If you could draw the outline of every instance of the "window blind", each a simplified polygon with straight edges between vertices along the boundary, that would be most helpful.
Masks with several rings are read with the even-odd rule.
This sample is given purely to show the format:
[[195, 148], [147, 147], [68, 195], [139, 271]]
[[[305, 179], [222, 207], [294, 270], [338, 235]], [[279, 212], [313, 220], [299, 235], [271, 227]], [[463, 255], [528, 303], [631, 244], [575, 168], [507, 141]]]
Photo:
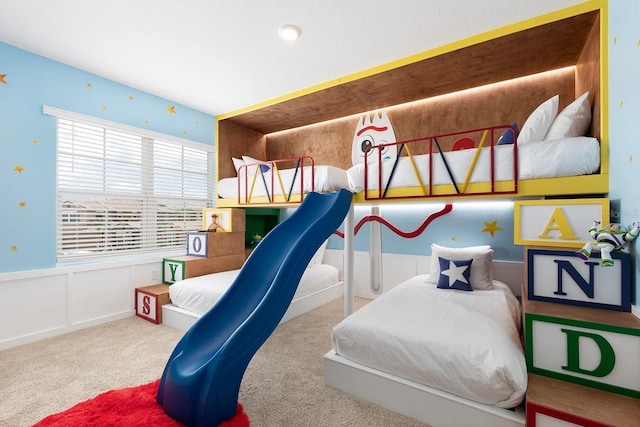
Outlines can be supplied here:
[[84, 260], [110, 256], [163, 251], [186, 248], [186, 231], [201, 229], [202, 208], [210, 207], [213, 193], [212, 150], [141, 134], [58, 117], [57, 123], [57, 262]]

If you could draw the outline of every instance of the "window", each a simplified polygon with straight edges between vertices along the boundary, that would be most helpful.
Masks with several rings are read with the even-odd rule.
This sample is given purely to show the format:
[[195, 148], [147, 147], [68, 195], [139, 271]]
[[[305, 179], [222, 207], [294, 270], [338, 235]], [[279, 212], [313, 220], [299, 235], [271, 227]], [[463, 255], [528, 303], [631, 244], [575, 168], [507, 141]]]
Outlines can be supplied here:
[[213, 147], [160, 135], [151, 135], [147, 132], [126, 129], [57, 116], [57, 262], [74, 261], [114, 256], [182, 249], [186, 248], [186, 232], [201, 229], [202, 208], [211, 207], [213, 189]]

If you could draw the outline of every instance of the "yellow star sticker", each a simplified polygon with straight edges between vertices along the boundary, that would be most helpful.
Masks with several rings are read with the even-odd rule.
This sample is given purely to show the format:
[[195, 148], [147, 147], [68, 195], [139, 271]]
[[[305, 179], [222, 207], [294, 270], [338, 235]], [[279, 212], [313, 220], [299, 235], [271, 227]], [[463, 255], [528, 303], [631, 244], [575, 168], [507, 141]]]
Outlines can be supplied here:
[[129, 95], [128, 98], [129, 100], [133, 100], [133, 96], [131, 95]]
[[33, 144], [37, 144], [35, 145], [39, 144], [39, 140], [38, 139], [34, 139], [33, 142]]
[[169, 113], [170, 114], [174, 114], [176, 113], [175, 108], [175, 106], [167, 106], [167, 110]]
[[483, 221], [485, 225], [485, 228], [481, 231], [484, 232], [489, 232], [493, 238], [496, 231], [502, 230], [502, 228], [497, 225], [497, 220], [495, 220], [492, 222]]
[[18, 204], [20, 208], [21, 207], [22, 209], [22, 207], [26, 207], [26, 202], [22, 201], [21, 200]]
[[87, 83], [86, 85], [88, 89], [91, 89], [92, 88], [92, 84], [91, 83]]
[[8, 85], [8, 84], [5, 79], [5, 77], [8, 75], [4, 74], [0, 74], [0, 83], [2, 83], [6, 85]]
[[14, 245], [10, 247], [10, 250], [14, 252], [18, 250], [18, 247], [15, 245]]
[[102, 105], [102, 109], [105, 110], [107, 109], [107, 106], [106, 105]]
[[19, 172], [17, 173], [22, 173], [24, 171], [24, 167], [20, 165], [18, 165], [14, 167], [14, 171]]

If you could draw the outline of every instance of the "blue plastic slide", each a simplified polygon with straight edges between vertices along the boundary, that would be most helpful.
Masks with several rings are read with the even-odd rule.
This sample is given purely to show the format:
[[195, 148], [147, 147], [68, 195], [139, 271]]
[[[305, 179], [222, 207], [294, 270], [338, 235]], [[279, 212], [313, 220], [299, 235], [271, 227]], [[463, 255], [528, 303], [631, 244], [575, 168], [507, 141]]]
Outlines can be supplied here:
[[289, 306], [306, 267], [321, 244], [339, 227], [350, 208], [352, 193], [346, 190], [328, 194], [309, 193], [293, 214], [270, 231], [255, 248], [243, 266], [234, 282], [215, 305], [193, 324], [176, 346], [165, 367], [159, 386], [157, 400], [169, 416], [188, 426], [216, 426], [235, 415], [240, 385], [247, 366], [255, 353], [276, 328]]

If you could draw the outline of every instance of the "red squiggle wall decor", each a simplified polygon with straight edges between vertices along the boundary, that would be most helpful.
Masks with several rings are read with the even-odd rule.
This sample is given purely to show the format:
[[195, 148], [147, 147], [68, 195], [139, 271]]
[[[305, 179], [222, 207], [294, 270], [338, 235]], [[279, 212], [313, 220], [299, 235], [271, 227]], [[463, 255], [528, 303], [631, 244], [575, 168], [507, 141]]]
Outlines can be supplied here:
[[[415, 231], [405, 232], [399, 229], [382, 217], [378, 215], [369, 215], [362, 218], [354, 228], [354, 235], [356, 235], [360, 229], [366, 222], [373, 221], [379, 222], [387, 226], [387, 227], [398, 235], [405, 238], [413, 238], [419, 236], [433, 220], [452, 211], [452, 204], [446, 204], [443, 209], [428, 216], [425, 220]], [[336, 231], [333, 233], [343, 238], [344, 238], [344, 232]]]

